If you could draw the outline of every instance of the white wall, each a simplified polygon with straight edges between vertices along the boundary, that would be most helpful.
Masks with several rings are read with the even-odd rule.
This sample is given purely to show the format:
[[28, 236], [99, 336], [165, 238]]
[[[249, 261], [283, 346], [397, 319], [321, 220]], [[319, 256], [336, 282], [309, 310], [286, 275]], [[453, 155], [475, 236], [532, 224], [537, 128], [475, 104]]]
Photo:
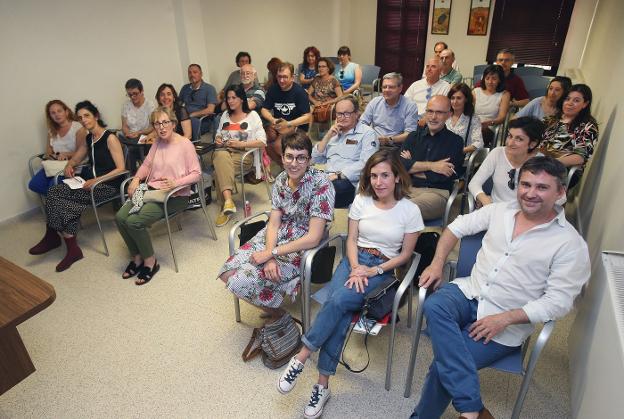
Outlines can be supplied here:
[[0, 208], [0, 222], [37, 207], [37, 197], [24, 187], [29, 178], [26, 165], [29, 157], [44, 150], [46, 128], [42, 110], [48, 100], [59, 98], [72, 107], [80, 100], [91, 99], [98, 107], [110, 127], [120, 127], [120, 109], [125, 97], [124, 82], [133, 76], [143, 81], [147, 98], [153, 98], [159, 83], [169, 82], [180, 88], [186, 81], [186, 68], [190, 62], [201, 63], [206, 79], [220, 89], [235, 66], [234, 58], [239, 49], [250, 52], [262, 80], [266, 73], [265, 64], [273, 55], [299, 64], [305, 46], [316, 45], [324, 55], [334, 56], [339, 46], [345, 44], [351, 46], [354, 62], [374, 63], [376, 0], [319, 0], [312, 2], [303, 0], [279, 1], [232, 0], [228, 2], [209, 0], [108, 0], [104, 2], [69, 0], [54, 2], [45, 0], [0, 1], [0, 53], [3, 59], [0, 71], [4, 99], [0, 104], [3, 132], [0, 142], [3, 152], [0, 158], [0, 177], [7, 180], [0, 185], [0, 193], [5, 202]]
[[0, 221], [14, 216], [36, 206], [36, 197], [24, 187], [28, 179], [26, 164], [29, 156], [44, 151], [45, 134], [44, 103], [54, 98], [59, 98], [71, 106], [83, 99], [90, 99], [98, 106], [106, 122], [113, 127], [120, 127], [120, 108], [125, 97], [124, 82], [132, 76], [143, 80], [147, 97], [153, 97], [158, 84], [166, 80], [180, 86], [182, 73], [171, 0], [156, 0], [129, 2], [122, 0], [109, 0], [105, 2], [87, 2], [75, 0], [66, 0], [61, 3], [42, 0], [23, 0], [19, 2], [0, 1], [0, 26], [2, 30], [0, 41], [2, 91], [4, 100], [0, 101], [3, 132], [0, 142], [2, 149], [0, 176], [4, 180], [0, 186], [0, 194], [5, 202], [0, 208]]
[[[452, 2], [448, 35], [432, 35], [430, 29], [427, 36], [426, 53], [425, 59], [433, 55], [434, 46], [436, 42], [445, 42], [454, 52], [461, 72], [464, 77], [472, 77], [473, 69], [475, 65], [484, 64], [486, 56], [491, 28], [491, 23], [495, 4], [495, 0], [491, 0], [490, 14], [487, 35], [483, 36], [468, 36], [467, 34], [470, 6], [470, 0], [456, 0]], [[430, 27], [433, 12], [434, 0], [431, 0], [428, 24]]]

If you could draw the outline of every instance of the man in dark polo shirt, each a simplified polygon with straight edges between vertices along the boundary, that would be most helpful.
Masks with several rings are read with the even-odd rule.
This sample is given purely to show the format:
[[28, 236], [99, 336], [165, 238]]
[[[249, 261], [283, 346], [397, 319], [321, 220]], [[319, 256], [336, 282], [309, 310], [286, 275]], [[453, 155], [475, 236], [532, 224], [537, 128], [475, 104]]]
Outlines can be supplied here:
[[266, 149], [268, 154], [274, 162], [281, 166], [281, 140], [282, 136], [292, 133], [297, 129], [307, 131], [311, 116], [308, 94], [300, 85], [294, 83], [294, 67], [291, 63], [285, 62], [278, 67], [277, 76], [277, 84], [273, 84], [267, 92], [261, 111], [261, 116], [270, 123], [265, 128], [267, 139], [267, 145]]
[[402, 147], [400, 156], [404, 166], [411, 176], [412, 184], [410, 191], [411, 200], [419, 206], [423, 219], [428, 220], [437, 219], [443, 216], [449, 193], [457, 176], [455, 168], [460, 168], [464, 159], [462, 138], [448, 130], [445, 123], [450, 115], [450, 101], [446, 96], [435, 95], [427, 103], [425, 114], [426, 125], [409, 134]]
[[511, 99], [510, 106], [521, 107], [526, 105], [529, 101], [529, 95], [526, 89], [522, 78], [514, 74], [512, 70], [512, 66], [515, 61], [515, 57], [513, 51], [509, 49], [502, 49], [497, 54], [496, 63], [502, 67], [505, 75], [505, 89], [510, 93]]

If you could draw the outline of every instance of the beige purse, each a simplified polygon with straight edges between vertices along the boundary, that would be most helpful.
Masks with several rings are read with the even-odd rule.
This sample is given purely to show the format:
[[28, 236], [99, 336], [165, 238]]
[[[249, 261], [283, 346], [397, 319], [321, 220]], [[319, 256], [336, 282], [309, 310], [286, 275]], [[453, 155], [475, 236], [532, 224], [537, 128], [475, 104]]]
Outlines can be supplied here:
[[42, 160], [41, 164], [45, 172], [46, 177], [53, 177], [60, 172], [64, 171], [67, 164], [67, 160]]

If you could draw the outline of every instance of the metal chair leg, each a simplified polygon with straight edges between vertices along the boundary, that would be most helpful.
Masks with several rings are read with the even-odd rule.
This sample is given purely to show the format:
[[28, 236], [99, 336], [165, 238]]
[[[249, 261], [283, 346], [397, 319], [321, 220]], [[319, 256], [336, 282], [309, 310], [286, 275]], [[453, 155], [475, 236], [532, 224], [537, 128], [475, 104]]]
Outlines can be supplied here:
[[425, 300], [427, 289], [421, 287], [419, 291], [419, 305], [417, 310], [414, 334], [408, 367], [408, 369], [405, 386], [404, 397], [409, 398], [410, 397], [415, 365], [416, 358], [422, 326], [423, 319], [424, 315], [423, 310], [423, 305]]
[[167, 202], [165, 202], [164, 207], [165, 214], [165, 218], [167, 229], [169, 241], [170, 246], [173, 258], [175, 270], [176, 273], [178, 273], [178, 268], [176, 256], [172, 239], [171, 229], [170, 226], [170, 222], [167, 207]]
[[240, 307], [240, 303], [238, 297], [237, 298], [234, 294], [233, 299], [234, 297], [234, 302], [235, 316], [236, 322], [241, 322]]
[[92, 200], [91, 201], [95, 216], [100, 233], [106, 256], [110, 256], [109, 252], [105, 238], [102, 228], [98, 213], [96, 204], [93, 195], [93, 190], [91, 193]]

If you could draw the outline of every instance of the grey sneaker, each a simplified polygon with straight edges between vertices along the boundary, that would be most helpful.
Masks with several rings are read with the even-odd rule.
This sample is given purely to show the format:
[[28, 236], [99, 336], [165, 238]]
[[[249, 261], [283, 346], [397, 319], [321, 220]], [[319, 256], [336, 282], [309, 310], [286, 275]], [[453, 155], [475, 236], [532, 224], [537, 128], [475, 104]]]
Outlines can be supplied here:
[[298, 375], [302, 372], [304, 368], [304, 364], [302, 363], [293, 356], [289, 362], [286, 368], [280, 377], [277, 384], [277, 389], [281, 394], [285, 394], [291, 391], [295, 386]]
[[308, 419], [314, 419], [318, 418], [322, 415], [324, 406], [329, 399], [331, 394], [329, 388], [326, 388], [319, 384], [315, 384], [313, 387], [312, 393], [309, 404], [305, 407], [304, 412], [304, 417]]

